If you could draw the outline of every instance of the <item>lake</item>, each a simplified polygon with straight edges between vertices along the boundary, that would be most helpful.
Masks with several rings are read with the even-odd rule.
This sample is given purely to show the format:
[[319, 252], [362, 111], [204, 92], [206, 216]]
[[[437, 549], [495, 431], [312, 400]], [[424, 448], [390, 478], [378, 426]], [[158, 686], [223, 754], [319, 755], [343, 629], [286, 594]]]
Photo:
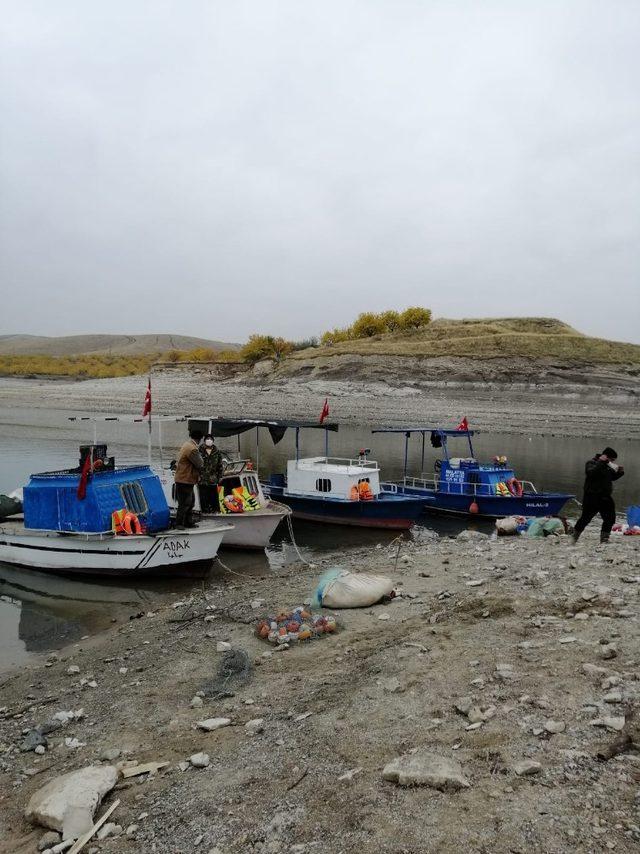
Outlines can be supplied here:
[[[0, 669], [20, 663], [32, 652], [50, 651], [106, 628], [112, 620], [123, 621], [181, 595], [192, 588], [192, 581], [97, 582], [60, 579], [0, 564]], [[0, 408], [0, 492], [8, 492], [27, 483], [30, 473], [69, 467], [77, 464], [78, 446], [94, 440], [93, 424], [69, 420], [69, 411]], [[504, 453], [520, 476], [533, 481], [538, 489], [556, 489], [581, 494], [585, 461], [611, 441], [604, 437], [589, 439], [484, 433], [474, 437], [475, 455], [482, 460]], [[361, 448], [371, 448], [371, 457], [379, 462], [386, 481], [402, 477], [404, 446], [403, 435], [372, 434], [370, 426], [341, 428], [337, 434], [329, 434], [329, 451], [332, 456], [355, 457]], [[294, 522], [296, 542], [307, 559], [320, 556], [324, 552], [389, 542], [396, 533]], [[147, 460], [147, 425], [107, 422], [98, 426], [97, 437], [122, 464]], [[297, 558], [286, 530], [278, 532], [266, 555], [223, 551], [222, 560], [234, 573], [264, 574]], [[613, 442], [628, 473], [614, 487], [619, 512], [630, 504], [640, 503], [640, 441]], [[274, 446], [268, 433], [262, 430], [259, 442], [260, 471], [264, 475], [285, 470], [287, 460], [295, 455], [294, 433], [290, 430], [279, 444]], [[162, 437], [165, 463], [171, 459], [186, 436], [186, 424], [163, 422]], [[220, 448], [256, 459], [256, 431], [252, 430], [239, 438], [219, 440]], [[425, 516], [421, 527], [442, 534], [454, 534], [467, 525], [468, 521]], [[309, 430], [301, 433], [301, 456], [324, 454], [325, 431]], [[420, 474], [421, 440], [415, 436], [410, 445], [408, 472]], [[426, 440], [425, 473], [432, 473], [436, 454]], [[153, 429], [153, 463], [159, 463], [157, 422]], [[493, 525], [474, 519], [470, 524], [490, 531]], [[213, 570], [213, 577], [234, 578], [219, 567]], [[576, 515], [577, 506], [568, 505], [567, 515]], [[460, 455], [466, 455], [466, 443], [460, 439]]]

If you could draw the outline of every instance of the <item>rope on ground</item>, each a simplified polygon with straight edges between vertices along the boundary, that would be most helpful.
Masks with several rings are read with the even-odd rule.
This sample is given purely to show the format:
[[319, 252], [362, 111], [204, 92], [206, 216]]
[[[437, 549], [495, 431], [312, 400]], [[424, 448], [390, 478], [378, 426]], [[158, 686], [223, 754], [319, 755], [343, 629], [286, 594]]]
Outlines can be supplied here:
[[243, 578], [247, 576], [234, 570], [224, 563], [218, 553], [214, 560], [216, 562], [227, 572], [231, 574]]
[[311, 568], [312, 564], [303, 557], [297, 545], [294, 534], [293, 530], [292, 519], [292, 514], [288, 512], [287, 517], [287, 523], [292, 545], [300, 561]]

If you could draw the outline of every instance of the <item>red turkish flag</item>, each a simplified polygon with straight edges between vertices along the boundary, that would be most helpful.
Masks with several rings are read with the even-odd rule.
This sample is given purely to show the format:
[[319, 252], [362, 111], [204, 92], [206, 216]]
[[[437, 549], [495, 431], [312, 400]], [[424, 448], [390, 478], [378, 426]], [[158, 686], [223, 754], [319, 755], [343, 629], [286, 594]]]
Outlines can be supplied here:
[[148, 385], [145, 396], [142, 414], [143, 418], [149, 415], [150, 418], [152, 408], [151, 385], [150, 378], [148, 381]]
[[457, 427], [456, 430], [461, 431], [467, 431], [469, 428], [468, 421], [465, 415]]
[[92, 465], [91, 454], [87, 454], [84, 461], [77, 491], [77, 496], [78, 500], [84, 500], [86, 496], [86, 489]]
[[328, 398], [325, 399], [318, 423], [322, 424], [325, 419], [329, 416], [329, 411]]

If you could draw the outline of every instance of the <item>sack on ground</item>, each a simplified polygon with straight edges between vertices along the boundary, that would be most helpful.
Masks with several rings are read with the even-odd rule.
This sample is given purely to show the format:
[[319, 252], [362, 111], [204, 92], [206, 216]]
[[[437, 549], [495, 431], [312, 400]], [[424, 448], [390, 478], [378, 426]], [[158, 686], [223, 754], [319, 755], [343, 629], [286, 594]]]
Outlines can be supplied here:
[[524, 517], [514, 516], [509, 516], [495, 521], [495, 525], [498, 535], [507, 535], [516, 534], [520, 526], [524, 524], [525, 520]]
[[392, 597], [394, 593], [394, 582], [388, 578], [376, 575], [363, 573], [354, 574], [345, 570], [333, 569], [323, 575], [316, 590], [315, 600], [318, 605], [329, 608], [350, 608], [367, 607], [375, 604], [385, 597]]

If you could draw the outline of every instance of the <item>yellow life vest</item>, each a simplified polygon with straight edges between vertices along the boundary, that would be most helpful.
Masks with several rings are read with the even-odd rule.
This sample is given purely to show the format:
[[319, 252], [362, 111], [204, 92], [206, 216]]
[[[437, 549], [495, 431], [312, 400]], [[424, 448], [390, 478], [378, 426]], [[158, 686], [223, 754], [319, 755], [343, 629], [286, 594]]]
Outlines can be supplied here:
[[260, 505], [255, 496], [252, 495], [248, 490], [246, 486], [232, 488], [232, 493], [238, 500], [242, 502], [245, 511], [250, 511], [259, 509]]
[[219, 508], [219, 511], [224, 514], [230, 512], [225, 505], [224, 500], [225, 497], [224, 492], [224, 486], [218, 486], [217, 488]]
[[495, 486], [496, 486], [496, 495], [506, 497], [511, 497], [511, 493], [505, 482], [497, 482]]

